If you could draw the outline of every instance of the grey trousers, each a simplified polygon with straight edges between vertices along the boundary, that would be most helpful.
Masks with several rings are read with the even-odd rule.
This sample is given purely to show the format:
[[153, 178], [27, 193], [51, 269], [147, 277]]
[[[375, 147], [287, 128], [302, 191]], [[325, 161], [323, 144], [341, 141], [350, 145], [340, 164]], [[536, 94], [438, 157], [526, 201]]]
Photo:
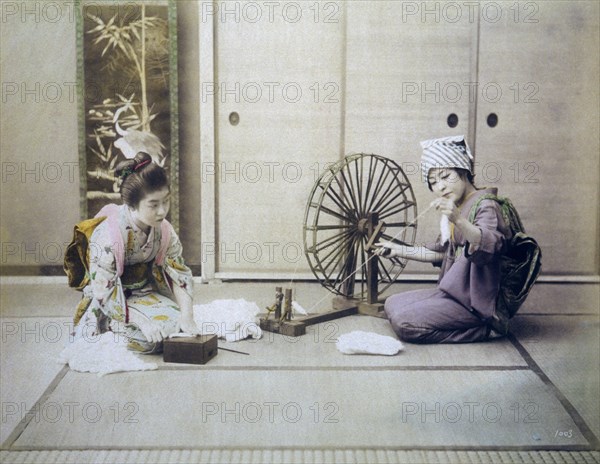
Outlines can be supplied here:
[[386, 300], [384, 309], [387, 316], [399, 338], [405, 341], [416, 343], [462, 343], [483, 341], [488, 338], [489, 332], [487, 324], [457, 301], [438, 288], [428, 290], [419, 290], [406, 292], [393, 295]]

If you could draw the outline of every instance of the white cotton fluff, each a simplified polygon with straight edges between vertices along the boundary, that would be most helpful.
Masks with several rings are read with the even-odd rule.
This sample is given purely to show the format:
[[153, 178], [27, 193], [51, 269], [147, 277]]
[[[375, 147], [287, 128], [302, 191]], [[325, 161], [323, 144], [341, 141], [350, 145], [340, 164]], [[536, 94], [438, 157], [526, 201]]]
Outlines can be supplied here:
[[339, 351], [345, 354], [378, 354], [391, 356], [396, 354], [403, 349], [402, 343], [398, 340], [392, 337], [369, 332], [359, 331], [354, 331], [349, 333], [341, 335], [338, 339], [336, 346]]
[[302, 315], [308, 315], [308, 312], [296, 301], [292, 301], [292, 307], [295, 312]]
[[194, 319], [202, 335], [216, 334], [219, 338], [223, 338], [229, 342], [239, 341], [250, 337], [257, 339], [262, 338], [262, 331], [259, 325], [259, 319], [258, 315], [260, 310], [256, 303], [250, 302], [243, 299], [216, 300], [208, 304], [194, 305]]
[[90, 338], [81, 337], [66, 346], [59, 356], [59, 363], [68, 364], [71, 369], [76, 371], [96, 373], [100, 376], [116, 372], [131, 371], [156, 370], [158, 366], [154, 363], [148, 363], [142, 360], [135, 354], [127, 349], [127, 343], [126, 339], [111, 332], [107, 332], [99, 336]]
[[451, 236], [451, 231], [449, 218], [445, 215], [442, 215], [440, 221], [440, 227], [441, 243], [444, 244], [450, 240]]

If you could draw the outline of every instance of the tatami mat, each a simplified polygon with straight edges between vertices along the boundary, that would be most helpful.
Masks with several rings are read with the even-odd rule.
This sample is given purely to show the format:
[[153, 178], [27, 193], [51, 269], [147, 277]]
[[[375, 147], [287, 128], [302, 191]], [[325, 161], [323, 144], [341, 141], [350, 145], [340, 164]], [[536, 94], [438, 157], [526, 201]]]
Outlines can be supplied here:
[[[336, 348], [335, 342], [340, 335], [358, 329], [393, 336], [389, 323], [383, 319], [364, 316], [352, 316], [309, 327], [306, 335], [301, 337], [287, 337], [267, 332], [258, 340], [246, 340], [230, 344], [220, 339], [219, 346], [243, 352], [248, 355], [222, 350], [208, 365], [200, 366], [164, 363], [161, 355], [142, 356], [145, 361], [158, 363], [160, 369], [173, 370], [193, 369], [212, 370], [242, 369], [264, 371], [267, 376], [271, 371], [296, 369], [317, 370], [350, 370], [359, 368], [368, 371], [375, 369], [401, 370], [474, 369], [525, 369], [527, 364], [508, 340], [504, 339], [491, 342], [465, 345], [420, 345], [405, 344], [404, 350], [395, 356], [351, 356], [340, 353]], [[3, 443], [19, 424], [63, 366], [57, 362], [58, 356], [69, 336], [72, 327], [70, 318], [33, 318], [3, 318], [2, 369], [2, 388], [1, 397], [4, 405], [1, 437]]]
[[[0, 312], [4, 317], [59, 316], [72, 316], [75, 307], [81, 296], [81, 292], [68, 288], [65, 277], [9, 277], [0, 276], [0, 285], [3, 289], [0, 293]], [[316, 281], [296, 281], [291, 282], [241, 281], [204, 284], [196, 283], [194, 287], [194, 302], [198, 304], [207, 303], [216, 299], [242, 298], [255, 302], [262, 308], [273, 304], [275, 287], [293, 288], [295, 299], [306, 308], [314, 308], [315, 312], [330, 310], [332, 294]], [[554, 314], [559, 315], [589, 313], [600, 314], [600, 308], [597, 303], [600, 299], [600, 284], [567, 284], [537, 282], [520, 311], [521, 314]], [[383, 296], [384, 297], [400, 292], [433, 287], [434, 283], [428, 276], [424, 276], [425, 282], [413, 281], [397, 282], [390, 286]]]
[[[526, 366], [526, 363], [511, 343], [506, 340], [495, 340], [489, 343], [482, 343], [458, 345], [422, 345], [404, 344], [404, 349], [396, 356], [356, 356], [344, 355], [336, 349], [336, 342], [339, 336], [356, 330], [378, 333], [396, 338], [388, 321], [384, 319], [358, 315], [343, 318], [307, 327], [307, 333], [300, 337], [284, 336], [265, 331], [262, 338], [258, 340], [246, 340], [229, 343], [221, 339], [218, 346], [249, 353], [247, 356], [220, 350], [218, 356], [208, 364], [205, 368], [232, 367], [276, 368], [295, 368], [302, 367], [335, 368], [378, 367], [401, 368], [416, 366], [432, 368], [443, 367], [470, 366], [505, 367]], [[160, 356], [148, 356], [152, 361], [163, 365]]]
[[0, 438], [3, 443], [28, 410], [33, 407], [38, 399], [55, 378], [63, 366], [56, 361], [68, 337], [70, 320], [66, 318], [0, 318], [0, 322], [2, 329], [2, 340], [0, 352], [0, 399], [2, 403], [2, 418], [0, 426]]
[[597, 315], [577, 316], [520, 316], [515, 319], [512, 331], [531, 357], [540, 367], [543, 372], [566, 397], [581, 414], [596, 436], [600, 437], [600, 330], [600, 320]]
[[[250, 302], [254, 302], [262, 309], [273, 304], [275, 300], [275, 287], [293, 288], [293, 298], [299, 302], [304, 308], [317, 312], [324, 311], [330, 309], [333, 295], [317, 282], [288, 282], [278, 283], [259, 281], [252, 282], [217, 283], [201, 284], [195, 281], [194, 290], [194, 304], [203, 304], [219, 299], [237, 299], [242, 298]], [[21, 283], [7, 285], [2, 283], [6, 278], [0, 278], [2, 289], [0, 296], [0, 310], [3, 316], [20, 317], [24, 315], [44, 317], [49, 315], [64, 316], [72, 316], [82, 293], [68, 287], [65, 278], [52, 278], [60, 283], [53, 284], [45, 283], [40, 284], [33, 278], [23, 278]], [[412, 284], [410, 288], [417, 288], [426, 287], [426, 284]]]
[[[13, 445], [13, 449], [25, 448], [56, 449], [198, 447], [309, 447], [338, 448], [367, 447], [380, 448], [451, 447], [544, 447], [562, 445], [569, 447], [588, 444], [569, 415], [547, 387], [531, 371], [367, 371], [360, 369], [349, 371], [241, 371], [154, 371], [101, 377], [70, 371], [32, 415], [28, 426]], [[556, 436], [563, 431], [570, 431], [569, 439]]]
[[[0, 463], [183, 463], [191, 462], [292, 463], [302, 462], [325, 463], [596, 463], [600, 461], [597, 438], [600, 434], [599, 322], [596, 310], [588, 307], [588, 314], [547, 314], [539, 307], [512, 320], [512, 337], [482, 343], [459, 345], [406, 345], [396, 357], [341, 355], [334, 346], [338, 336], [356, 329], [394, 336], [386, 320], [357, 315], [309, 327], [306, 335], [295, 339], [265, 332], [263, 339], [219, 344], [249, 355], [220, 350], [218, 356], [204, 366], [163, 363], [160, 355], [144, 358], [159, 365], [159, 371], [115, 374], [103, 377], [69, 371], [55, 361], [69, 335], [71, 310], [80, 295], [49, 284], [42, 289], [29, 286], [24, 294], [11, 289], [2, 292], [1, 400], [3, 406]], [[250, 284], [198, 286], [207, 299], [246, 297], [262, 306], [270, 303], [271, 283]], [[301, 291], [309, 305], [324, 298], [307, 284]]]

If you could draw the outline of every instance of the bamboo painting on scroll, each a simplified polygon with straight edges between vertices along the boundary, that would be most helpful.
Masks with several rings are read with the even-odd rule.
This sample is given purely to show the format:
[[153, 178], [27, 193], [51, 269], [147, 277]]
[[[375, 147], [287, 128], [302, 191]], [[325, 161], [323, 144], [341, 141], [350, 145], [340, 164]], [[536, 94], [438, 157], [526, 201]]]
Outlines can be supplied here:
[[[174, 96], [173, 75], [174, 31], [171, 30], [169, 8], [175, 8], [166, 2], [84, 2], [82, 8], [83, 87], [85, 120], [84, 135], [83, 185], [87, 185], [85, 209], [89, 215], [95, 214], [105, 203], [120, 203], [119, 182], [114, 173], [117, 164], [127, 158], [133, 158], [140, 150], [150, 154], [154, 162], [166, 168], [173, 182], [177, 175], [176, 114], [173, 103]], [[177, 198], [173, 195], [174, 204], [176, 212]]]

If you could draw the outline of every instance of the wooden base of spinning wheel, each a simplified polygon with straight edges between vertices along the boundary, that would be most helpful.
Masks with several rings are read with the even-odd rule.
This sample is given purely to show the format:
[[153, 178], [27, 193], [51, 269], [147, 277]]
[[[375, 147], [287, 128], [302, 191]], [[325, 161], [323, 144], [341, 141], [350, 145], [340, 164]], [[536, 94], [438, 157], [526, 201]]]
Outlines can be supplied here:
[[335, 296], [332, 303], [333, 310], [327, 312], [296, 318], [292, 320], [285, 320], [271, 319], [267, 316], [260, 318], [260, 328], [266, 331], [294, 337], [304, 335], [308, 326], [333, 320], [352, 315], [360, 314], [365, 315], [384, 318], [386, 317], [383, 310], [384, 302], [370, 303], [356, 299], [352, 299], [340, 296]]
[[375, 317], [386, 318], [384, 311], [384, 302], [377, 302], [371, 303], [364, 301], [338, 296], [333, 298], [332, 307], [333, 305], [334, 310], [353, 307], [356, 308], [356, 313], [358, 314], [371, 316]]
[[351, 315], [358, 314], [358, 306], [348, 306], [348, 307], [337, 309], [327, 312], [301, 317], [290, 321], [284, 320], [269, 319], [268, 317], [260, 317], [260, 329], [288, 336], [300, 336], [306, 334], [306, 327], [312, 325], [333, 320]]

